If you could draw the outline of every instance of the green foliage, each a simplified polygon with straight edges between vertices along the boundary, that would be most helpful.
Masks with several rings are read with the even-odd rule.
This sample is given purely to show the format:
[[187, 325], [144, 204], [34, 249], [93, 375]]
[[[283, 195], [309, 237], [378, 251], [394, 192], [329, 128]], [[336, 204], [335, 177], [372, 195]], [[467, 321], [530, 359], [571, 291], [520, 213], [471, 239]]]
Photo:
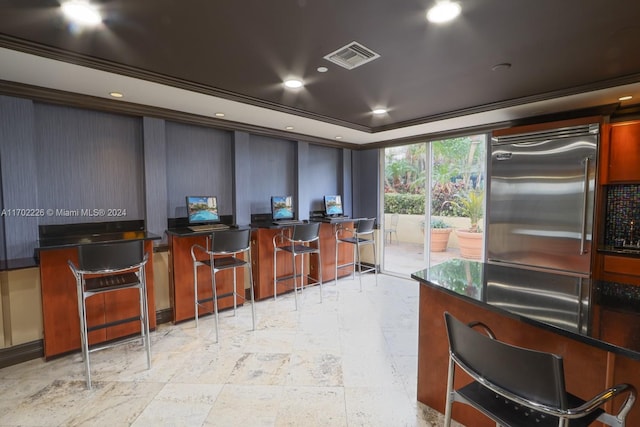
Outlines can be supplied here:
[[439, 218], [432, 218], [431, 221], [431, 228], [440, 229], [452, 228], [451, 227], [451, 226], [445, 222], [445, 221]]
[[447, 182], [445, 183], [439, 183], [434, 185], [431, 195], [431, 214], [435, 216], [451, 216], [449, 217], [463, 216], [461, 208], [451, 202], [455, 200], [456, 196], [461, 191], [462, 184]]
[[478, 221], [482, 218], [484, 211], [484, 205], [483, 201], [484, 195], [484, 190], [473, 190], [463, 193], [456, 194], [456, 201], [447, 202], [449, 204], [453, 204], [461, 209], [462, 216], [469, 217], [471, 226], [469, 231], [478, 232]]
[[425, 211], [425, 196], [418, 194], [385, 193], [384, 198], [384, 213], [393, 213], [415, 215], [424, 215]]

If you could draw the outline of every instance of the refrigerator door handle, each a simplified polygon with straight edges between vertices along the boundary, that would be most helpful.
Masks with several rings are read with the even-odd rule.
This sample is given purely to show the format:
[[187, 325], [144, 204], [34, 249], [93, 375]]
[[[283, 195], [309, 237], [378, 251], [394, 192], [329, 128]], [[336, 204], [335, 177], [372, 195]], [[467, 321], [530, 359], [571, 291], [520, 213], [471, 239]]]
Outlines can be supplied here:
[[585, 156], [584, 161], [584, 183], [583, 204], [582, 221], [581, 230], [580, 255], [586, 254], [585, 245], [586, 245], [587, 225], [588, 206], [589, 198], [589, 174], [590, 158]]

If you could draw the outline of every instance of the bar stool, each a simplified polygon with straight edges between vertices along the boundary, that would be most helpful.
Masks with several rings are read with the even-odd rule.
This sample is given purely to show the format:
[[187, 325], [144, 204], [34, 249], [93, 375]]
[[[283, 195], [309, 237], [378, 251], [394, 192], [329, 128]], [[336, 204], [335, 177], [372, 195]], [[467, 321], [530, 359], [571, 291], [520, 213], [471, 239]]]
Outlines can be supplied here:
[[[335, 234], [336, 239], [335, 254], [335, 273], [334, 280], [337, 285], [338, 274], [338, 270], [345, 267], [353, 266], [353, 270], [352, 277], [355, 277], [356, 266], [358, 266], [360, 287], [360, 291], [362, 291], [362, 274], [373, 271], [375, 276], [376, 285], [377, 287], [377, 269], [375, 265], [376, 261], [376, 248], [374, 235], [374, 231], [375, 218], [364, 218], [356, 221], [355, 229], [338, 227]], [[353, 261], [339, 266], [338, 261], [339, 248], [341, 244], [348, 244], [353, 245], [354, 251]], [[374, 262], [373, 266], [363, 266], [361, 259], [361, 247], [372, 245]]]
[[[78, 309], [80, 322], [81, 348], [85, 367], [86, 383], [88, 389], [92, 389], [89, 353], [101, 350], [140, 339], [146, 351], [147, 361], [147, 369], [151, 369], [151, 352], [149, 330], [145, 268], [148, 258], [148, 254], [143, 254], [143, 240], [124, 242], [82, 245], [78, 247], [78, 267], [69, 259], [68, 264], [76, 280], [77, 287]], [[125, 289], [138, 289], [140, 313], [137, 317], [88, 327], [86, 300], [93, 296]], [[88, 333], [92, 331], [105, 328], [118, 324], [140, 320], [140, 336], [126, 338], [89, 348]]]
[[[241, 230], [226, 230], [213, 232], [208, 239], [207, 248], [197, 244], [191, 246], [191, 255], [193, 263], [195, 321], [198, 328], [198, 306], [211, 301], [213, 302], [213, 311], [215, 318], [215, 326], [216, 342], [218, 342], [219, 328], [218, 299], [233, 295], [234, 316], [236, 315], [237, 305], [237, 296], [245, 298], [244, 294], [237, 293], [237, 284], [236, 269], [242, 267], [248, 269], [250, 285], [252, 324], [252, 330], [255, 330], [255, 303], [251, 262], [250, 239], [250, 228]], [[205, 265], [211, 272], [211, 278], [212, 298], [198, 299], [198, 285], [197, 268]], [[217, 295], [216, 272], [233, 269], [233, 290], [232, 294]], [[196, 251], [206, 254], [207, 258], [199, 260]], [[238, 256], [242, 254], [244, 259]]]
[[[317, 280], [307, 276], [307, 280], [314, 282], [320, 286], [320, 302], [322, 302], [322, 265], [319, 238], [319, 234], [320, 222], [307, 223], [294, 225], [290, 236], [285, 235], [285, 230], [273, 237], [274, 253], [273, 263], [274, 267], [274, 279], [273, 283], [274, 291], [274, 299], [277, 299], [277, 282], [287, 280], [293, 278], [295, 306], [297, 311], [298, 306], [297, 285], [297, 278], [301, 277], [300, 289], [302, 293], [304, 286], [304, 281], [305, 277], [304, 270], [304, 255], [316, 254], [318, 258], [318, 278]], [[281, 252], [291, 253], [293, 266], [293, 276], [277, 277], [277, 255]], [[301, 256], [302, 261], [300, 274], [297, 273], [297, 268], [296, 257]], [[314, 246], [310, 244], [316, 242]]]
[[[631, 384], [620, 383], [603, 391], [588, 401], [583, 400], [567, 392], [564, 379], [563, 360], [559, 355], [513, 346], [497, 340], [491, 330], [484, 324], [476, 322], [466, 325], [445, 311], [444, 317], [449, 343], [449, 364], [444, 426], [449, 427], [451, 422], [452, 406], [455, 401], [469, 405], [495, 421], [497, 425], [508, 427], [547, 426], [589, 426], [596, 420], [611, 426], [621, 427], [625, 425], [625, 420], [635, 401], [637, 391]], [[618, 395], [627, 397], [616, 414], [607, 413], [599, 407]], [[461, 388], [454, 389], [454, 380], [456, 365], [472, 377], [472, 381]], [[483, 328], [486, 335], [474, 330], [475, 325]]]

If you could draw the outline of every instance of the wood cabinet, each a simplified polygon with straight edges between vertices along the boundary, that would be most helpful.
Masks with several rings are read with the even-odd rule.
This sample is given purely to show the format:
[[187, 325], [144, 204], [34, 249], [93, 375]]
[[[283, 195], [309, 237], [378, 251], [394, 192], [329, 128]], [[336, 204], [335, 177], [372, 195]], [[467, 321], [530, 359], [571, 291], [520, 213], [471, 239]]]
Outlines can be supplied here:
[[[258, 228], [252, 231], [251, 246], [252, 244], [252, 267], [254, 284], [255, 298], [259, 300], [265, 299], [273, 296], [274, 264], [274, 255], [273, 238], [284, 230], [280, 228]], [[293, 266], [290, 254], [284, 252], [280, 252], [277, 258], [276, 265], [278, 277], [284, 277], [293, 275]], [[277, 283], [277, 291], [279, 294], [293, 290], [293, 280], [282, 280]], [[302, 262], [301, 257], [298, 257], [298, 263]], [[300, 268], [301, 264], [297, 266]]]
[[[324, 283], [334, 280], [335, 276], [336, 254], [336, 241], [335, 234], [338, 227], [344, 227], [353, 229], [354, 225], [352, 221], [347, 222], [335, 223], [322, 223], [320, 227], [320, 247], [323, 267], [322, 268], [322, 277]], [[341, 244], [339, 248], [338, 259], [338, 264], [343, 265], [353, 261], [353, 245], [349, 245]], [[346, 269], [342, 269], [338, 271], [338, 278], [350, 275], [352, 273]], [[317, 258], [314, 257], [311, 261], [312, 265], [312, 272], [317, 271]], [[312, 277], [317, 278], [317, 274], [312, 274]]]
[[[273, 297], [274, 258], [273, 238], [283, 230], [278, 228], [257, 228], [252, 233], [252, 255], [255, 296], [257, 300]], [[319, 241], [322, 261], [322, 274], [323, 284], [333, 280], [335, 276], [335, 229], [340, 226], [353, 227], [353, 222], [339, 223], [320, 223]], [[279, 252], [276, 263], [278, 277], [284, 277], [293, 275], [293, 267], [290, 254], [283, 252]], [[305, 257], [305, 271], [308, 271], [311, 278], [318, 279], [319, 264], [316, 256]], [[353, 251], [351, 245], [341, 245], [338, 260], [339, 264], [345, 264], [353, 260]], [[282, 280], [277, 283], [277, 290], [278, 294], [293, 290], [293, 280]], [[338, 272], [339, 277], [350, 275], [349, 271], [344, 270]], [[298, 272], [301, 265], [297, 264]], [[302, 262], [300, 256], [297, 262]], [[305, 279], [305, 285], [309, 282]]]
[[615, 123], [610, 126], [610, 134], [608, 143], [608, 147], [602, 147], [607, 149], [608, 161], [604, 166], [606, 167], [605, 183], [619, 183], [640, 182], [640, 121], [632, 121], [634, 122]]
[[[173, 314], [173, 322], [176, 323], [195, 318], [195, 296], [193, 266], [193, 261], [191, 255], [191, 247], [196, 244], [207, 247], [209, 235], [180, 235], [173, 233], [169, 233], [169, 276], [170, 298]], [[233, 270], [230, 269], [216, 273], [216, 284], [218, 296], [229, 295], [218, 299], [218, 310], [233, 307]], [[203, 267], [198, 267], [198, 299], [212, 298], [211, 279], [210, 269]], [[236, 268], [237, 291], [244, 296], [245, 268]], [[212, 302], [208, 302], [199, 306], [199, 316], [214, 312]], [[204, 259], [208, 257], [203, 251], [196, 251], [197, 259]], [[238, 305], [242, 305], [243, 299], [238, 297], [237, 301]]]
[[[71, 352], [80, 349], [80, 326], [78, 310], [78, 303], [75, 279], [67, 263], [68, 259], [78, 265], [77, 247], [40, 250], [40, 266], [44, 336], [44, 354], [46, 358]], [[87, 299], [87, 320], [90, 327], [129, 318], [137, 317], [139, 313], [138, 289], [124, 289], [94, 296]], [[89, 345], [135, 334], [140, 332], [140, 323], [137, 320], [89, 332]], [[149, 255], [149, 259], [145, 267], [147, 290], [149, 325], [151, 329], [155, 329], [156, 325], [154, 288], [153, 283], [153, 245], [151, 240], [145, 242], [145, 250]]]
[[601, 256], [601, 265], [599, 270], [598, 279], [606, 281], [626, 283], [640, 286], [640, 258], [628, 256], [609, 255], [607, 254]]

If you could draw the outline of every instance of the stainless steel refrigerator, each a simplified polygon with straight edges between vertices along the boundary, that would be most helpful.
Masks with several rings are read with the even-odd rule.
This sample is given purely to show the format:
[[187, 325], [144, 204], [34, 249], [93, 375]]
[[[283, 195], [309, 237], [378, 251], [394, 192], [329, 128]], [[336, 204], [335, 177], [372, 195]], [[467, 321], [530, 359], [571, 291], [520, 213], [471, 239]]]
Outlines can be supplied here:
[[490, 174], [490, 188], [487, 215], [487, 259], [489, 263], [512, 265], [581, 277], [590, 277], [591, 269], [592, 233], [599, 124], [591, 124], [539, 132], [499, 137], [492, 139]]

